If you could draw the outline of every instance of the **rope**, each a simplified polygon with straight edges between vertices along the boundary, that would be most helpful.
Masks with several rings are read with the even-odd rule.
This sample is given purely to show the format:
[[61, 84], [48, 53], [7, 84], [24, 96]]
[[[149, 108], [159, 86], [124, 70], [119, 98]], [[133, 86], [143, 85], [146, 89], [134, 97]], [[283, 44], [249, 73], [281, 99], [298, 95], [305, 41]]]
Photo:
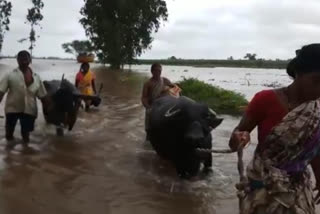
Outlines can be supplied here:
[[[238, 171], [240, 178], [240, 184], [238, 185], [242, 185], [243, 181], [244, 183], [246, 179], [244, 172], [244, 168], [243, 155], [243, 149], [239, 149], [237, 153], [238, 157]], [[238, 191], [237, 195], [239, 199], [239, 209], [240, 213], [241, 213], [243, 209], [242, 210], [244, 197], [243, 193], [239, 192]]]
[[206, 149], [198, 148], [195, 150], [201, 153], [212, 153], [227, 154], [233, 153], [235, 152], [230, 149], [220, 149], [222, 150], [214, 149]]
[[[243, 148], [241, 149], [239, 149], [237, 153], [238, 157], [238, 162], [237, 167], [238, 165], [238, 171], [240, 178], [240, 182], [244, 180], [245, 178], [244, 170], [243, 153]], [[209, 153], [226, 154], [230, 154], [236, 152], [229, 149], [220, 149], [222, 150], [216, 149], [207, 149], [197, 148], [196, 151], [200, 153]]]
[[[247, 181], [246, 180], [244, 170], [243, 151], [246, 147], [250, 145], [250, 141], [245, 148], [242, 148], [241, 144], [237, 152], [238, 159], [238, 163], [237, 166], [240, 179], [240, 183], [241, 184], [237, 185], [237, 189], [241, 189], [242, 184]], [[228, 154], [233, 153], [235, 152], [229, 149], [224, 149], [220, 150], [216, 149], [205, 149], [197, 148], [196, 150], [201, 153], [211, 153]], [[239, 209], [241, 213], [242, 209], [244, 197], [243, 193], [240, 192], [236, 195], [238, 195], [239, 201]]]

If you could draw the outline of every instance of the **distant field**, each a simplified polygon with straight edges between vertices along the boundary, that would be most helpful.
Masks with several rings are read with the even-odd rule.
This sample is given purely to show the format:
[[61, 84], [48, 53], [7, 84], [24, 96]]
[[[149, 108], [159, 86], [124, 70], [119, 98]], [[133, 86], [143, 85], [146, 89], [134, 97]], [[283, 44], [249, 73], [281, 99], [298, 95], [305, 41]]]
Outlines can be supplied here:
[[147, 60], [141, 59], [143, 60], [137, 60], [137, 64], [151, 64], [156, 62], [165, 65], [185, 66], [204, 67], [233, 67], [254, 68], [276, 69], [285, 69], [289, 61], [287, 60], [279, 60], [275, 61], [271, 60], [192, 60], [194, 59], [189, 60], [185, 59], [169, 60], [161, 60], [157, 59], [153, 60]]
[[[289, 60], [219, 60], [197, 59], [178, 59], [174, 60], [164, 59], [140, 59], [136, 60], [134, 64], [140, 65], [145, 64], [149, 65], [157, 62], [164, 65], [181, 66], [205, 67], [210, 67], [208, 68], [217, 67], [226, 67], [249, 68], [253, 68], [276, 69], [286, 69]], [[71, 58], [48, 57], [32, 57], [35, 59], [61, 60], [70, 60], [75, 61], [75, 59]], [[0, 56], [0, 61], [2, 57], [3, 58], [16, 58], [11, 56]]]

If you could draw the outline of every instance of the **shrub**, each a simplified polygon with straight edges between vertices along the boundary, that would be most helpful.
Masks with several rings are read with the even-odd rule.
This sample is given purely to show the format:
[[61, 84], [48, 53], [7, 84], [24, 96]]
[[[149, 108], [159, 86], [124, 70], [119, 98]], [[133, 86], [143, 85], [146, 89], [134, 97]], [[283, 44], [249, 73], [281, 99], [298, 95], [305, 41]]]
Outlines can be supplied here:
[[245, 106], [249, 103], [242, 94], [216, 87], [201, 81], [193, 78], [185, 79], [179, 82], [178, 83], [182, 90], [182, 95], [189, 97], [193, 99], [198, 102], [207, 104], [211, 108], [218, 113], [221, 114], [240, 115], [244, 106]]

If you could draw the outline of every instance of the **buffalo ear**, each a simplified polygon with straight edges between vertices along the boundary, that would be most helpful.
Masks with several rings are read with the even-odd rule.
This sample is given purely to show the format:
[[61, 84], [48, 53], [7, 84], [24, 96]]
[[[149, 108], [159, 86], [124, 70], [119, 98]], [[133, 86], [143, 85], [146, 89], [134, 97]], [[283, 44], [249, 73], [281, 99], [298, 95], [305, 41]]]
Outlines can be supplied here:
[[208, 121], [209, 119], [209, 124], [212, 129], [214, 129], [220, 125], [223, 121], [224, 120], [223, 118], [219, 118], [216, 113], [217, 112], [214, 112], [211, 108], [207, 109], [209, 110]]
[[221, 118], [216, 118], [210, 121], [210, 127], [212, 127], [214, 129], [220, 125], [223, 121], [225, 119]]

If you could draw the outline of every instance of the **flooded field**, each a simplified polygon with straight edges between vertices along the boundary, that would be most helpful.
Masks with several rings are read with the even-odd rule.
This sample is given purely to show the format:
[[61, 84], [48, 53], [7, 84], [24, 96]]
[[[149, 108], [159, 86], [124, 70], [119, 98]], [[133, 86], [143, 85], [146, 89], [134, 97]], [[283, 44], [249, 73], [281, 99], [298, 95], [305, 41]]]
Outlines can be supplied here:
[[[36, 122], [37, 126], [31, 138], [35, 152], [31, 154], [21, 154], [19, 146], [11, 153], [5, 152], [4, 127], [4, 121], [0, 121], [0, 213], [9, 214], [29, 213], [36, 214], [69, 214], [110, 213], [169, 214], [173, 213], [196, 214], [218, 214], [237, 213], [237, 200], [234, 186], [238, 179], [236, 154], [226, 155], [214, 155], [213, 163], [214, 169], [213, 175], [209, 178], [192, 182], [182, 181], [177, 178], [173, 169], [164, 161], [158, 158], [149, 145], [144, 144], [144, 110], [140, 103], [140, 94], [143, 82], [144, 76], [149, 75], [149, 66], [133, 66], [133, 72], [108, 72], [98, 69], [97, 74], [97, 84], [103, 83], [104, 87], [102, 92], [103, 104], [97, 109], [93, 109], [88, 113], [81, 111], [74, 130], [63, 137], [56, 137], [54, 128], [46, 125], [41, 114]], [[286, 85], [291, 81], [282, 70], [269, 70], [218, 68], [200, 68], [165, 66], [163, 74], [174, 81], [180, 80], [184, 77], [194, 77], [224, 88], [238, 91], [250, 99], [254, 93], [271, 85]], [[47, 61], [35, 60], [32, 67], [44, 79], [60, 79], [63, 73], [72, 83], [80, 65], [71, 61]], [[231, 131], [236, 125], [239, 119], [224, 115], [225, 121], [213, 132], [214, 148], [226, 148]], [[15, 67], [15, 60], [0, 60], [0, 75]], [[246, 163], [253, 152], [256, 140], [251, 145], [245, 152]], [[18, 128], [15, 136], [20, 138]], [[0, 109], [3, 115], [3, 102]], [[253, 139], [256, 139], [256, 133], [253, 133]]]

